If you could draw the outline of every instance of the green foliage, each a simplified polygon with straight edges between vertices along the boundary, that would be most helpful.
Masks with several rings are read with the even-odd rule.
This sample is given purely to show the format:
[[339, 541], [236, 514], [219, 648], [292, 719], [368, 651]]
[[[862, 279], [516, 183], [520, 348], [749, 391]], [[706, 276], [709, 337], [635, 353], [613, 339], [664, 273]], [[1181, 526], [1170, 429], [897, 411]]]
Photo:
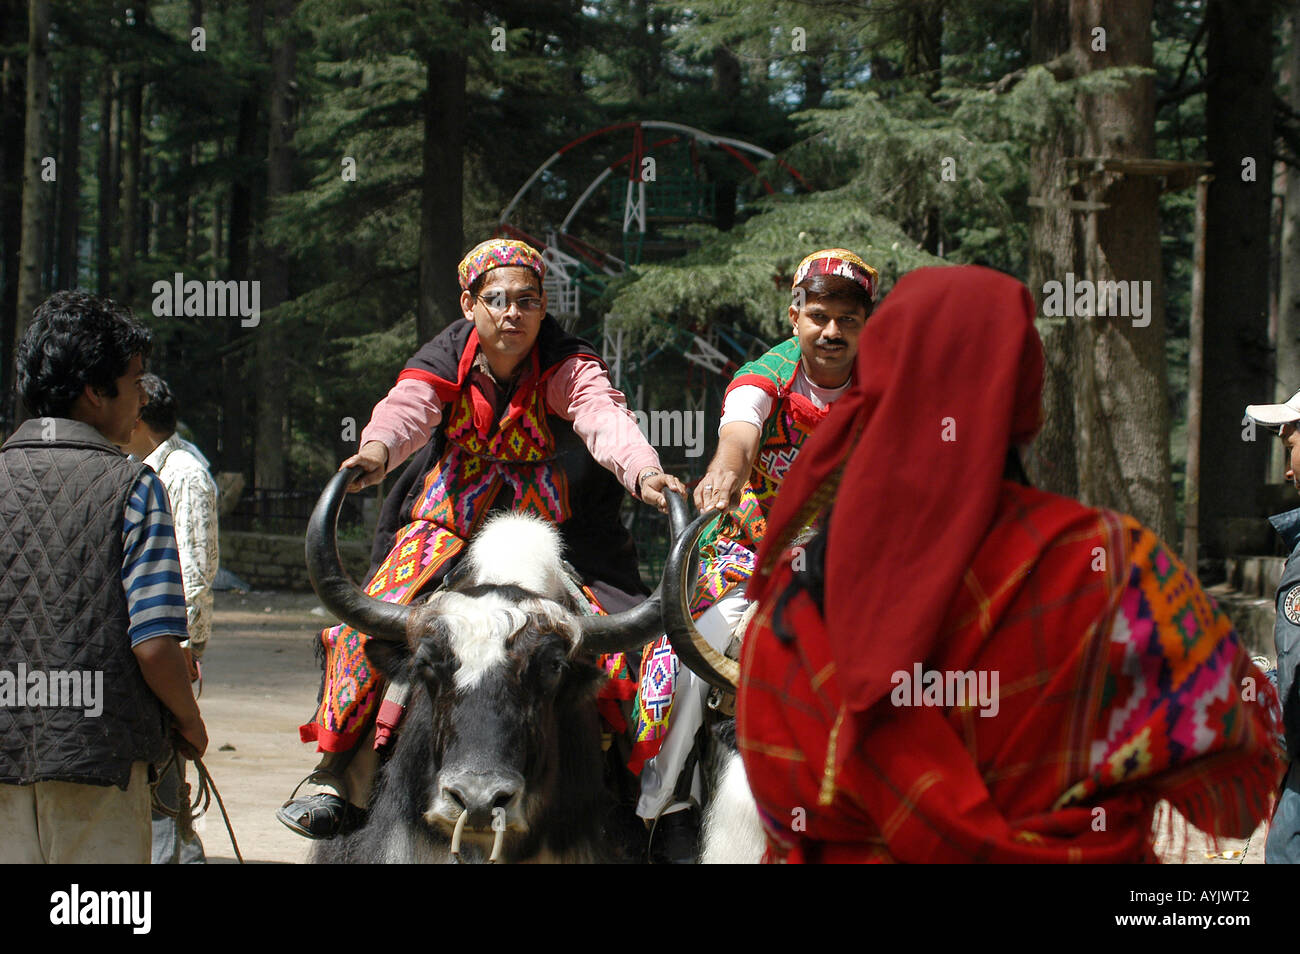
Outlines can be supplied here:
[[[73, 4], [56, 2], [50, 128], [77, 67], [83, 83], [81, 277], [94, 285], [101, 80], [111, 73], [145, 83], [143, 210], [132, 305], [158, 335], [154, 366], [173, 381], [199, 442], [219, 466], [246, 468], [250, 444], [217, 446], [231, 391], [256, 377], [254, 336], [210, 319], [152, 319], [150, 285], [178, 271], [198, 279], [229, 274], [232, 183], [243, 180], [253, 191], [253, 277], [267, 248], [283, 248], [291, 263], [290, 300], [261, 319], [283, 332], [291, 482], [313, 487], [347, 449], [338, 422], [352, 416], [359, 428], [414, 348], [426, 94], [430, 64], [456, 53], [468, 62], [463, 224], [467, 246], [488, 236], [514, 192], [544, 159], [581, 134], [629, 119], [667, 119], [760, 144], [800, 171], [803, 186], [770, 161], [753, 174], [720, 151], [664, 143], [651, 149], [667, 175], [693, 170], [702, 188], [736, 201], [713, 222], [652, 222], [651, 239], [678, 250], [638, 266], [586, 300], [580, 327], [599, 331], [607, 312], [643, 357], [664, 346], [639, 398], [673, 406], [682, 394], [721, 385], [673, 355], [693, 333], [731, 328], [746, 347], [784, 334], [790, 273], [800, 258], [820, 246], [849, 246], [881, 270], [885, 293], [901, 273], [930, 264], [977, 262], [1026, 278], [1029, 150], [1058, 124], [1078, 122], [1077, 97], [1130, 81], [1133, 71], [1108, 71], [1065, 83], [1029, 63], [1031, 0], [773, 0], [758, 7], [747, 0], [301, 0], [290, 23], [267, 15], [264, 41], [255, 43], [249, 0], [202, 4], [207, 51], [190, 50], [188, 0], [154, 2], [136, 23], [120, 5]], [[1202, 0], [1157, 0], [1154, 30], [1157, 97], [1157, 150], [1162, 158], [1198, 158], [1204, 154], [1204, 94], [1180, 95], [1203, 80]], [[539, 237], [560, 223], [589, 182], [629, 151], [629, 138], [613, 135], [575, 149], [529, 192], [514, 221]], [[264, 201], [266, 102], [271, 50], [287, 35], [296, 37], [294, 192], [273, 206]], [[1163, 198], [1171, 392], [1183, 391], [1193, 197], [1186, 191]], [[622, 240], [604, 191], [575, 218], [570, 234], [619, 255]], [[259, 139], [239, 158], [240, 106], [254, 110]], [[109, 291], [120, 287], [120, 220], [110, 233]], [[355, 182], [341, 176], [345, 156], [356, 160]], [[505, 52], [492, 48], [497, 28], [504, 29]], [[621, 166], [607, 189], [626, 182]]]

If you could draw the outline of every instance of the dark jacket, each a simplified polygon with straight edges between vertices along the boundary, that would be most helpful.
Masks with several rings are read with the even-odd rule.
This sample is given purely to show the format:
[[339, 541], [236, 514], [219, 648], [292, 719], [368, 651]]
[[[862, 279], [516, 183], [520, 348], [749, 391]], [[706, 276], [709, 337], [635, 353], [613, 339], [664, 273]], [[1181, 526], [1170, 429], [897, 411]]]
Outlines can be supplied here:
[[[19, 697], [0, 700], [0, 782], [22, 784], [52, 780], [126, 787], [133, 761], [158, 761], [167, 751], [163, 706], [147, 685], [129, 644], [127, 603], [122, 581], [124, 510], [131, 491], [146, 467], [130, 460], [91, 426], [63, 418], [45, 418], [26, 421], [0, 449], [0, 681], [8, 674], [9, 690]], [[85, 697], [76, 705], [65, 704], [73, 681], [85, 675], [102, 686], [101, 712], [88, 715]], [[46, 703], [33, 705], [35, 685], [45, 682]], [[21, 670], [28, 686], [14, 685]], [[58, 698], [54, 698], [56, 681], [62, 683]]]

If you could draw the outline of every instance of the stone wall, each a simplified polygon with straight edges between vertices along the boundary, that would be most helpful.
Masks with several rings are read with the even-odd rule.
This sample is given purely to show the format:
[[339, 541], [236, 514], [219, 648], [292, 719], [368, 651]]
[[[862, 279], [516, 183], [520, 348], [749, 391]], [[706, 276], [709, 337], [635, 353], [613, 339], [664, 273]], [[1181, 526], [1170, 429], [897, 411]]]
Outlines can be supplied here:
[[[220, 565], [234, 573], [256, 589], [311, 590], [305, 562], [303, 537], [298, 535], [280, 535], [245, 532], [220, 532]], [[339, 544], [340, 554], [345, 568], [358, 583], [365, 578], [369, 565], [369, 544], [359, 541], [346, 541]]]

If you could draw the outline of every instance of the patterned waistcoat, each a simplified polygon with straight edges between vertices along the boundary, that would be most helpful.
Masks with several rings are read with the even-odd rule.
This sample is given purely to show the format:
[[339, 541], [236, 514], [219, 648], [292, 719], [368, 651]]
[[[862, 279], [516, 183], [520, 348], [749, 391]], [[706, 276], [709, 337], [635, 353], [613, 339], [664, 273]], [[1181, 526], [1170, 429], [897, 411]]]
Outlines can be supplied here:
[[700, 574], [691, 611], [698, 614], [735, 587], [744, 585], [752, 575], [756, 553], [765, 534], [768, 510], [803, 443], [828, 413], [828, 408], [817, 408], [809, 398], [791, 391], [800, 363], [799, 341], [791, 337], [754, 361], [741, 367], [728, 387], [727, 394], [739, 386], [758, 386], [773, 398], [773, 406], [761, 433], [760, 447], [737, 509], [720, 515], [702, 534]]

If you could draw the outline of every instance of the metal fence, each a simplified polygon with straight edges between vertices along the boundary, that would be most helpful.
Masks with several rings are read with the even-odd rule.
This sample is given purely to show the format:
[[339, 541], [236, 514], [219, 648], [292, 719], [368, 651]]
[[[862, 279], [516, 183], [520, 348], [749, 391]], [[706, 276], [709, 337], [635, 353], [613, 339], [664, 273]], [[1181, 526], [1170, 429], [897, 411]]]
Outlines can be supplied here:
[[[318, 492], [275, 490], [260, 488], [245, 489], [231, 513], [221, 518], [221, 528], [227, 531], [298, 535], [305, 533], [308, 520], [318, 498]], [[344, 501], [339, 519], [340, 533], [357, 532], [365, 525], [364, 501], [367, 495], [348, 494]]]

